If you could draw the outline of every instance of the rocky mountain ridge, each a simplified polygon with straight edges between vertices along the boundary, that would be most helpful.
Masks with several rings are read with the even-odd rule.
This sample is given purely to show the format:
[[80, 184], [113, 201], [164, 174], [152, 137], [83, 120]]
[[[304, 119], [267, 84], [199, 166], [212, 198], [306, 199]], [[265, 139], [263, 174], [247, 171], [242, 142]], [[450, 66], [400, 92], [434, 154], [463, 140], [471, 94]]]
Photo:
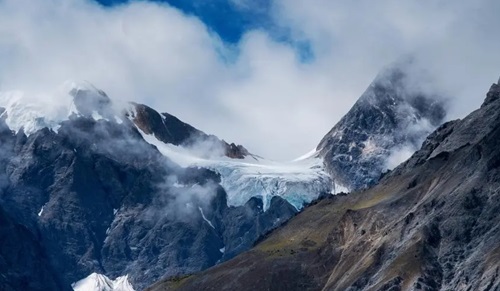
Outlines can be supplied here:
[[147, 290], [496, 290], [500, 289], [500, 229], [497, 223], [500, 219], [500, 151], [498, 144], [500, 137], [500, 85], [493, 83], [482, 106], [463, 119], [445, 123], [432, 133], [413, 156], [389, 173], [375, 186], [369, 189], [347, 195], [331, 196], [306, 209], [280, 228], [274, 231], [251, 250], [201, 273], [159, 282]]
[[208, 135], [186, 123], [183, 122], [176, 117], [167, 113], [159, 113], [147, 106], [142, 104], [132, 103], [133, 111], [126, 113], [142, 131], [147, 134], [153, 134], [159, 140], [165, 143], [186, 147], [195, 147], [199, 144], [203, 144], [210, 145], [210, 152], [215, 152], [220, 151], [222, 155], [235, 159], [243, 159], [247, 156], [253, 156], [241, 145], [237, 145], [234, 143], [229, 144], [223, 140], [219, 140], [215, 135]]

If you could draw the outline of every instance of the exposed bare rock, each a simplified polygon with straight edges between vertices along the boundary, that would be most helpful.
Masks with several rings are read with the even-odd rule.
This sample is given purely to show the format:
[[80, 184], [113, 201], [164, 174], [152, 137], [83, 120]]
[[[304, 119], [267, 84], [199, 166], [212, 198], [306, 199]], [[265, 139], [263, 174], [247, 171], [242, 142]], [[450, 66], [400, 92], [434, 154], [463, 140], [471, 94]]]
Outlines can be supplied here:
[[445, 113], [443, 97], [430, 94], [425, 90], [415, 90], [414, 82], [419, 82], [406, 72], [408, 64], [399, 64], [380, 73], [351, 109], [331, 130], [322, 140], [317, 148], [324, 160], [325, 165], [335, 182], [351, 190], [359, 190], [375, 184], [385, 170], [400, 163], [409, 156], [398, 157], [398, 153], [411, 153], [418, 149], [425, 137], [444, 121]]

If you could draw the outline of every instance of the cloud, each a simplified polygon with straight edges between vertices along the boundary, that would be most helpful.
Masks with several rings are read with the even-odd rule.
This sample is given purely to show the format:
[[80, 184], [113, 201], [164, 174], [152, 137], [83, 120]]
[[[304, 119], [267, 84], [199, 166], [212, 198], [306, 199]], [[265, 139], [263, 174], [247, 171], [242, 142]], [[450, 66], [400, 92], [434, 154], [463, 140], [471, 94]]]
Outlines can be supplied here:
[[435, 88], [455, 97], [451, 114], [454, 117], [462, 116], [481, 103], [485, 92], [500, 73], [500, 39], [494, 36], [497, 32], [500, 22], [497, 13], [500, 9], [500, 3], [494, 0], [464, 1], [447, 2], [443, 1], [408, 1], [402, 2], [393, 0], [371, 1], [366, 0], [353, 2], [345, 0], [330, 1], [326, 0], [276, 0], [276, 17], [285, 25], [290, 26], [297, 36], [305, 38], [311, 42], [317, 56], [316, 62], [334, 69], [322, 71], [328, 74], [342, 70], [349, 79], [357, 77], [357, 81], [350, 81], [353, 88], [357, 88], [361, 85], [352, 82], [368, 82], [377, 71], [402, 55], [412, 54], [418, 66], [422, 67], [431, 74]]
[[156, 185], [157, 190], [152, 205], [142, 213], [143, 217], [148, 220], [155, 221], [165, 217], [172, 220], [186, 222], [193, 222], [193, 218], [204, 218], [204, 216], [210, 214], [210, 205], [220, 188], [218, 184], [210, 180], [202, 184], [198, 183], [184, 183], [178, 180], [182, 174], [178, 173], [175, 175], [167, 176], [164, 183]]
[[[449, 3], [438, 1], [382, 1], [273, 0], [269, 12], [274, 22], [273, 28], [248, 31], [238, 44], [226, 44], [198, 19], [184, 14], [168, 5], [141, 1], [105, 8], [89, 0], [0, 0], [0, 90], [19, 89], [30, 92], [49, 92], [68, 79], [87, 80], [107, 92], [111, 98], [145, 103], [161, 111], [166, 111], [207, 132], [229, 141], [245, 145], [251, 152], [276, 159], [291, 159], [315, 147], [321, 138], [348, 110], [382, 68], [405, 54], [413, 54], [420, 66], [431, 72], [436, 89], [454, 97], [451, 118], [462, 116], [479, 105], [490, 84], [497, 79], [500, 69], [500, 40], [497, 36], [500, 20], [495, 13], [500, 10], [500, 4], [493, 0], [464, 1]], [[305, 43], [314, 54], [304, 62], [296, 43]], [[276, 40], [274, 28], [288, 32], [289, 41]], [[233, 1], [248, 9], [261, 10], [247, 1]]]
[[409, 125], [405, 125], [405, 128], [400, 129], [406, 136], [406, 141], [391, 148], [385, 161], [384, 170], [392, 170], [403, 162], [410, 158], [417, 150], [419, 150], [427, 135], [432, 132], [436, 125], [432, 125], [429, 119], [423, 118], [417, 122]]
[[384, 166], [385, 170], [392, 170], [403, 162], [410, 158], [415, 151], [416, 149], [410, 145], [407, 145], [393, 149], [392, 150], [386, 161]]

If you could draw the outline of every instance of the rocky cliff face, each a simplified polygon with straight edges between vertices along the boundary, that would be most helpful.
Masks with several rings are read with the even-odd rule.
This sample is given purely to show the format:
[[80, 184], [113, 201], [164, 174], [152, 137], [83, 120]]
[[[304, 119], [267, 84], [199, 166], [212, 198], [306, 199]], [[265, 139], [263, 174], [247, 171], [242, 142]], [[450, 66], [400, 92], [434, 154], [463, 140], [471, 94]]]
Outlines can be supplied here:
[[332, 129], [322, 140], [317, 148], [324, 161], [325, 165], [335, 182], [351, 190], [362, 189], [375, 184], [380, 177], [380, 173], [399, 164], [411, 155], [417, 149], [428, 134], [443, 122], [446, 113], [443, 106], [442, 96], [434, 96], [421, 90], [416, 90], [414, 84], [416, 80], [407, 73], [409, 64], [392, 67], [384, 71], [378, 76], [350, 110]]
[[[8, 111], [2, 110], [0, 122], [0, 210], [2, 245], [0, 256], [0, 290], [71, 290], [71, 284], [93, 273], [104, 274], [113, 279], [127, 274], [134, 287], [139, 290], [164, 276], [172, 276], [200, 271], [250, 248], [259, 237], [296, 214], [297, 210], [283, 199], [276, 197], [271, 201], [269, 209], [264, 213], [261, 199], [252, 199], [242, 206], [230, 207], [227, 203], [227, 195], [221, 186], [219, 175], [212, 171], [200, 168], [182, 168], [161, 154], [157, 148], [144, 140], [136, 125], [146, 118], [144, 114], [138, 114], [139, 120], [119, 114], [112, 110], [109, 98], [102, 91], [80, 88], [71, 91], [74, 100], [69, 117], [49, 128], [48, 118], [39, 118], [40, 130], [35, 123], [29, 135], [21, 128], [16, 132], [10, 129], [5, 121], [13, 122]], [[170, 142], [184, 143], [192, 131], [205, 135], [171, 116], [163, 115], [158, 122], [148, 120], [147, 125], [156, 136], [162, 136]]]
[[61, 284], [55, 271], [49, 264], [48, 259], [36, 238], [26, 227], [16, 222], [2, 209], [0, 209], [0, 269], [3, 273], [0, 277], [0, 286], [2, 290], [10, 291], [25, 290], [70, 290], [68, 287]]
[[500, 149], [497, 144], [500, 139], [500, 92], [498, 84], [493, 84], [483, 105], [464, 119], [446, 123], [433, 132], [413, 156], [384, 177], [376, 186], [361, 192], [329, 197], [306, 209], [281, 228], [273, 232], [250, 251], [199, 274], [156, 283], [150, 290], [496, 290], [500, 289], [500, 190]]

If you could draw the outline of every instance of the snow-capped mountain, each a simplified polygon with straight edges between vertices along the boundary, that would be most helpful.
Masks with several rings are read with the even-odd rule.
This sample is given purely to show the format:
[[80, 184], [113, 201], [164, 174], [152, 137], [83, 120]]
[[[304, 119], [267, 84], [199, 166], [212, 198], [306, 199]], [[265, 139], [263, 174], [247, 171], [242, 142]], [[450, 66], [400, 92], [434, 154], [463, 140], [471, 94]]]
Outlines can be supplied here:
[[[259, 197], [268, 198], [265, 205], [255, 192], [240, 199], [229, 195], [221, 185], [221, 174], [198, 166], [184, 168], [174, 162], [175, 156], [161, 153], [155, 145], [176, 147], [188, 151], [187, 157], [202, 159], [212, 165], [236, 165], [247, 168], [245, 159], [254, 158], [243, 147], [229, 144], [195, 129], [166, 114], [157, 115], [170, 136], [160, 136], [157, 127], [144, 116], [143, 105], [133, 104], [117, 105], [101, 91], [89, 86], [75, 85], [66, 91], [67, 103], [46, 104], [44, 99], [19, 92], [1, 94], [6, 107], [1, 111], [0, 126], [0, 138], [2, 149], [0, 173], [1, 179], [0, 210], [5, 212], [5, 219], [17, 223], [20, 227], [11, 227], [9, 222], [2, 225], [18, 232], [14, 237], [29, 236], [29, 246], [11, 245], [1, 250], [6, 262], [21, 249], [33, 249], [26, 256], [33, 253], [43, 253], [32, 259], [18, 260], [14, 268], [0, 264], [1, 271], [33, 274], [32, 265], [46, 270], [26, 285], [13, 275], [0, 279], [2, 289], [41, 289], [45, 286], [59, 286], [52, 289], [69, 290], [72, 283], [79, 281], [93, 273], [102, 274], [112, 280], [127, 274], [134, 289], [141, 289], [163, 276], [186, 274], [204, 269], [248, 249], [262, 235], [285, 222], [297, 212], [296, 208], [278, 195], [267, 196], [261, 193]], [[293, 169], [297, 174], [302, 170], [311, 171], [307, 164]], [[177, 139], [170, 143], [161, 137]], [[207, 141], [213, 148], [206, 150]], [[21, 262], [31, 262], [30, 268]], [[151, 110], [147, 113], [154, 116], [156, 112]], [[238, 202], [229, 205], [228, 200]], [[146, 134], [148, 128], [155, 129]], [[317, 193], [303, 193], [310, 196]]]
[[[253, 154], [242, 146], [230, 143], [203, 132], [167, 113], [160, 113], [145, 105], [133, 103], [119, 103], [88, 83], [69, 82], [51, 94], [59, 94], [58, 103], [51, 105], [45, 95], [34, 95], [21, 92], [0, 93], [0, 139], [2, 147], [0, 159], [0, 213], [5, 212], [6, 225], [21, 237], [28, 237], [26, 249], [31, 249], [13, 269], [0, 263], [0, 271], [7, 270], [19, 274], [35, 272], [28, 265], [30, 254], [44, 254], [36, 256], [35, 265], [49, 271], [33, 276], [28, 289], [36, 290], [45, 284], [61, 290], [70, 290], [72, 286], [88, 286], [97, 284], [100, 289], [118, 286], [113, 280], [126, 276], [132, 287], [139, 290], [163, 277], [180, 276], [206, 269], [251, 248], [262, 236], [287, 221], [306, 205], [322, 197], [368, 185], [381, 174], [383, 166], [366, 171], [370, 165], [381, 163], [395, 144], [380, 144], [381, 137], [393, 141], [413, 141], [414, 135], [402, 139], [397, 125], [386, 131], [385, 118], [380, 127], [367, 125], [366, 120], [353, 113], [390, 116], [399, 108], [405, 107], [407, 99], [396, 100], [397, 106], [360, 106], [370, 100], [377, 105], [385, 94], [366, 94], [334, 129], [341, 129], [343, 134], [328, 134], [316, 150], [292, 162], [274, 162]], [[348, 142], [360, 151], [369, 152], [368, 140], [376, 140], [375, 149], [382, 147], [386, 152], [373, 154], [377, 161], [368, 163], [354, 155], [341, 168], [331, 161], [339, 160], [339, 152]], [[25, 288], [18, 276], [0, 277], [0, 286], [13, 289]], [[1, 257], [12, 259], [21, 246], [12, 245], [0, 252]], [[385, 84], [385, 90], [402, 90], [395, 81]], [[434, 106], [424, 107], [419, 114], [426, 115]], [[357, 183], [347, 183], [345, 177], [350, 175]], [[425, 131], [420, 131], [415, 136], [416, 141]]]
[[[242, 206], [254, 196], [262, 200], [266, 211], [273, 196], [281, 196], [299, 210], [306, 204], [316, 199], [323, 193], [335, 193], [348, 190], [338, 185], [333, 185], [329, 176], [324, 170], [322, 161], [313, 151], [308, 157], [289, 162], [274, 162], [252, 154], [241, 145], [230, 144], [212, 135], [208, 135], [167, 113], [160, 113], [145, 105], [135, 103], [115, 105], [105, 93], [86, 82], [67, 82], [61, 87], [68, 91], [66, 101], [56, 106], [44, 104], [42, 98], [30, 98], [22, 92], [9, 92], [0, 94], [0, 104], [7, 104], [3, 113], [7, 126], [16, 132], [23, 130], [25, 134], [29, 135], [43, 128], [49, 128], [56, 133], [60, 127], [62, 122], [71, 118], [83, 117], [114, 122], [121, 124], [126, 117], [134, 123], [144, 139], [149, 143], [157, 147], [164, 156], [183, 167], [201, 167], [213, 170], [221, 176], [221, 183], [228, 194], [228, 206]], [[53, 112], [44, 112], [49, 106]]]
[[96, 88], [91, 84], [87, 82], [81, 82], [67, 81], [53, 92], [36, 94], [19, 91], [0, 92], [0, 102], [2, 109], [1, 115], [8, 127], [16, 133], [22, 129], [25, 134], [29, 135], [38, 131], [44, 128], [48, 128], [55, 131], [61, 126], [61, 122], [73, 117], [91, 117], [96, 120], [104, 119], [111, 120], [121, 123], [121, 117], [114, 113], [118, 111], [114, 107], [109, 97], [102, 91]]

